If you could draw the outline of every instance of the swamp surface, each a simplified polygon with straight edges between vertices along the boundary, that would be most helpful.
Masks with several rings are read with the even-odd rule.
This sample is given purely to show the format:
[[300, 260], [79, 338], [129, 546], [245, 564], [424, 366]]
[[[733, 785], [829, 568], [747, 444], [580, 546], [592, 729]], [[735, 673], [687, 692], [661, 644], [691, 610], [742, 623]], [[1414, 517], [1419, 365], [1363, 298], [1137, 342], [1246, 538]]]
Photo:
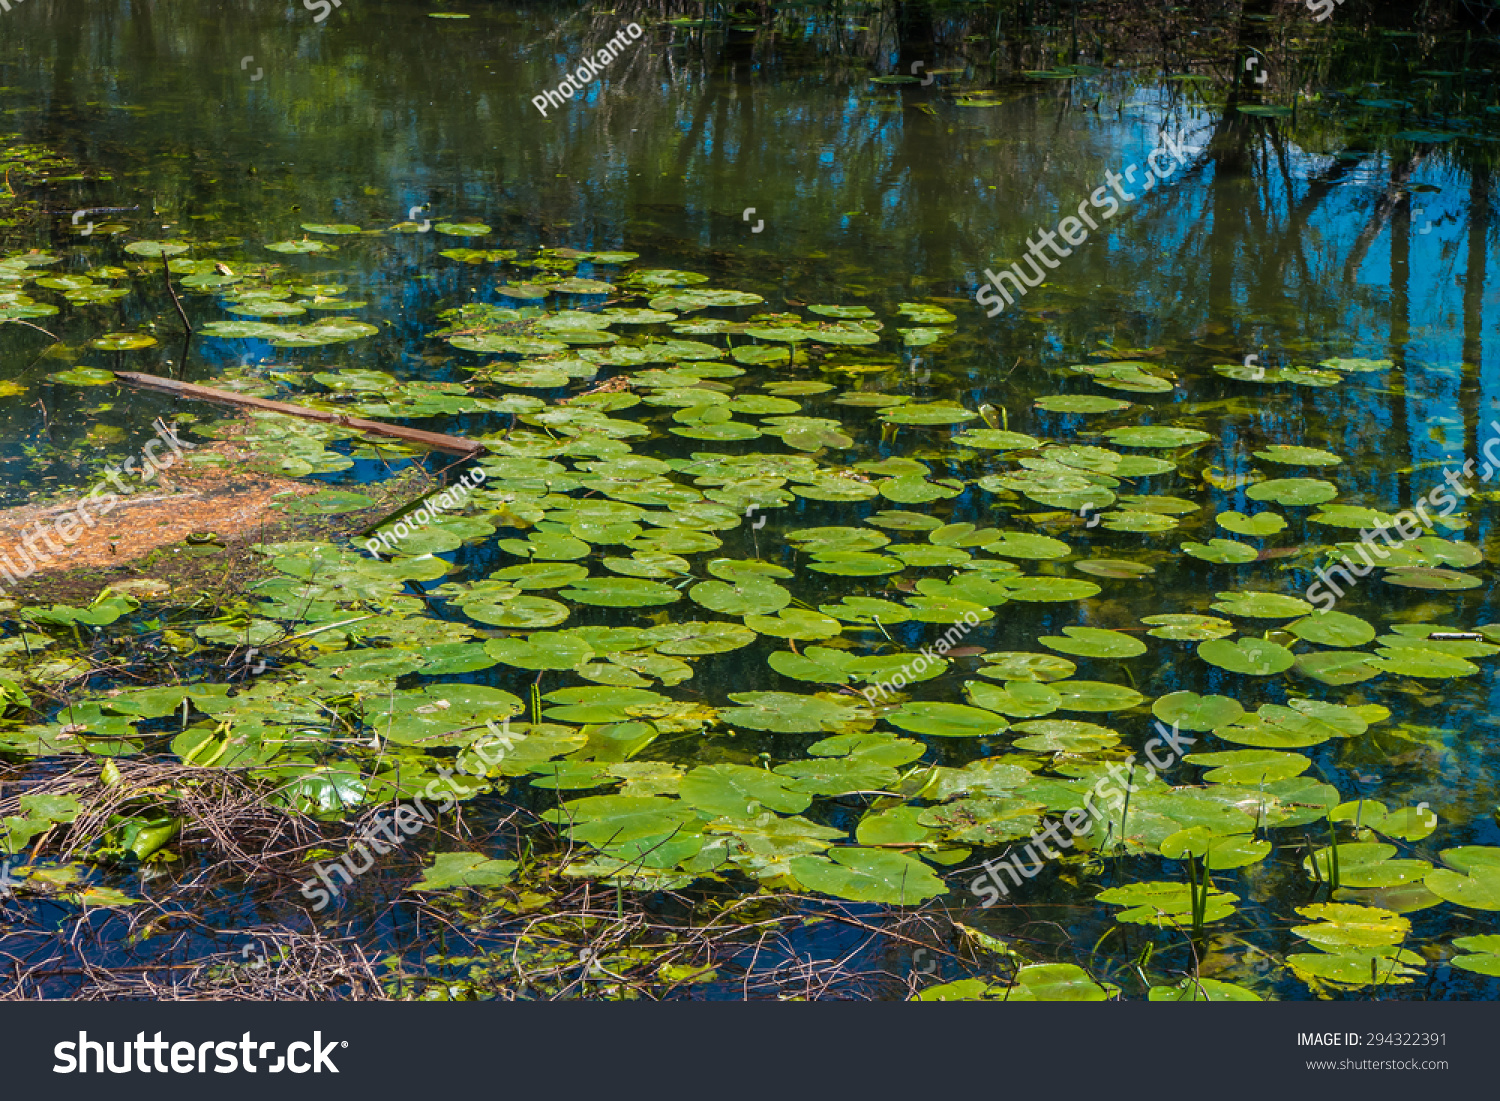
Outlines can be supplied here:
[[[166, 471], [121, 497], [181, 492], [189, 524], [105, 564], [0, 544], [0, 566], [24, 574], [0, 602], [0, 988], [8, 998], [518, 998], [1493, 999], [1500, 974], [1494, 507], [1500, 470], [1494, 248], [1500, 45], [1464, 5], [1345, 4], [1321, 22], [1302, 4], [574, 4], [377, 0], [282, 5], [33, 0], [0, 14], [0, 507], [69, 510], [165, 430], [186, 444]], [[143, 372], [483, 442], [473, 461], [313, 421], [186, 401], [118, 384], [113, 371]], [[1009, 265], [1044, 276], [1009, 303], [976, 293]], [[561, 107], [533, 102], [598, 56], [610, 59]], [[212, 485], [255, 509], [192, 512]]]

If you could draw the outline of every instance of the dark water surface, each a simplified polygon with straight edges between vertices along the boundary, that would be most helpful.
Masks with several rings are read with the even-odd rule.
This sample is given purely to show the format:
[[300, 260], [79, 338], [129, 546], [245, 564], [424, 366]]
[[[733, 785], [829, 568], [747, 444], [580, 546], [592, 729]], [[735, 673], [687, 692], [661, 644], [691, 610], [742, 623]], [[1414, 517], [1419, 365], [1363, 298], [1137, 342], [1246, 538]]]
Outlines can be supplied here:
[[[42, 248], [62, 257], [50, 276], [141, 262], [123, 247], [139, 240], [181, 240], [238, 271], [275, 262], [317, 284], [347, 285], [348, 315], [379, 327], [369, 339], [304, 350], [200, 334], [184, 353], [174, 308], [155, 280], [116, 302], [74, 306], [36, 290], [62, 312], [33, 320], [64, 342], [60, 351], [22, 325], [0, 325], [0, 375], [30, 388], [0, 403], [7, 503], [82, 480], [107, 451], [136, 447], [168, 399], [50, 382], [46, 374], [74, 366], [147, 371], [208, 383], [257, 364], [384, 370], [402, 379], [462, 382], [477, 359], [432, 337], [440, 312], [472, 301], [525, 306], [496, 290], [528, 276], [513, 264], [461, 264], [437, 255], [451, 247], [636, 251], [640, 267], [684, 269], [767, 299], [766, 313], [825, 303], [869, 306], [893, 330], [900, 302], [935, 303], [958, 316], [949, 336], [934, 346], [852, 350], [845, 365], [887, 369], [791, 375], [993, 411], [996, 428], [1107, 448], [1099, 427], [1154, 423], [1205, 430], [1213, 442], [1170, 454], [1178, 469], [1119, 490], [1201, 505], [1163, 533], [1090, 526], [1085, 514], [975, 487], [933, 505], [795, 500], [760, 531], [727, 534], [732, 553], [794, 563], [780, 532], [855, 523], [882, 506], [1041, 532], [1071, 543], [1076, 556], [1133, 560], [1156, 570], [1141, 580], [1091, 578], [1065, 562], [1023, 562], [1030, 573], [1098, 581], [1102, 595], [1069, 604], [1009, 603], [965, 641], [990, 650], [1036, 650], [1035, 639], [1074, 624], [1143, 633], [1142, 616], [1208, 610], [1217, 591], [1247, 589], [1300, 595], [1354, 530], [1306, 523], [1307, 509], [1248, 500], [1237, 476], [1329, 478], [1342, 505], [1409, 508], [1500, 431], [1493, 165], [1500, 127], [1495, 43], [1458, 25], [1411, 31], [1409, 13], [1346, 6], [1321, 25], [1293, 6], [1160, 13], [1035, 14], [908, 3], [750, 10], [706, 26], [673, 25], [660, 7], [347, 1], [323, 20], [299, 4], [31, 0], [0, 16], [0, 128], [73, 157], [86, 177], [46, 189], [46, 221], [3, 232], [0, 255]], [[1248, 709], [1301, 696], [1391, 709], [1369, 735], [1311, 747], [1312, 777], [1393, 808], [1426, 804], [1443, 824], [1400, 854], [1430, 860], [1458, 845], [1498, 846], [1493, 664], [1457, 680], [1388, 675], [1347, 687], [1241, 676], [1194, 659], [1188, 645], [1151, 640], [1152, 654], [1129, 664], [1079, 657], [1080, 677], [1131, 684], [1150, 699], [1183, 689], [1239, 697]], [[1148, 928], [1116, 925], [1094, 887], [1181, 876], [1171, 861], [1142, 857], [1047, 871], [1011, 896], [1021, 906], [975, 910], [967, 873], [948, 874], [955, 917], [1119, 980]], [[1249, 940], [1278, 955], [1306, 947], [1288, 932], [1293, 908], [1326, 899], [1300, 867], [1304, 849], [1215, 879], [1241, 898], [1242, 937], [1214, 941], [1219, 977], [1280, 998], [1308, 997], [1307, 985], [1240, 952]], [[1482, 488], [1434, 533], [1479, 547], [1478, 587], [1448, 593], [1366, 580], [1337, 606], [1376, 625], [1427, 623], [1461, 631], [1494, 621], [1493, 488]], [[805, 415], [839, 418], [856, 440], [847, 462], [918, 457], [939, 477], [962, 476], [945, 425], [884, 436], [873, 410], [835, 404], [836, 391], [800, 399]], [[1014, 304], [989, 318], [975, 292], [1082, 205], [1102, 224]], [[1241, 567], [1182, 554], [1179, 543], [1230, 537], [1214, 514], [1284, 511], [1293, 526], [1253, 545], [1290, 550]], [[705, 661], [691, 687], [708, 703], [732, 691], [809, 691], [764, 665], [779, 640]], [[1187, 152], [1169, 176], [1104, 220], [1098, 195], [1111, 174], [1144, 165], [1166, 135]], [[645, 29], [579, 96], [544, 115], [531, 102], [633, 20]], [[1492, 931], [1491, 913], [1444, 904], [1409, 913], [1415, 946]], [[1380, 996], [1492, 999], [1495, 980], [1433, 963], [1416, 982]], [[1069, 366], [1142, 359], [1172, 376], [1160, 393], [1103, 389]], [[656, 747], [645, 756], [686, 764], [800, 753], [804, 741], [750, 733], [732, 753]], [[1331, 358], [1391, 360], [1395, 368], [1265, 385], [1242, 376]], [[378, 231], [408, 220], [488, 224], [484, 238], [415, 231], [321, 238], [301, 226], [343, 222]], [[1046, 412], [1032, 403], [1056, 394], [1097, 394], [1138, 403], [1120, 418]], [[1319, 470], [1265, 464], [1251, 453], [1277, 443], [1327, 449], [1345, 461]], [[507, 415], [459, 414], [420, 425], [472, 436], [504, 429]], [[155, 332], [156, 347], [120, 354], [87, 347], [102, 332]], [[233, 319], [213, 292], [183, 293], [194, 325]], [[878, 588], [879, 578], [818, 577], [815, 601]], [[930, 758], [957, 768], [973, 755], [970, 742], [929, 737]], [[339, 249], [307, 256], [271, 253], [263, 245], [310, 237]], [[683, 458], [700, 445], [661, 434], [636, 453]], [[1139, 751], [1152, 721], [1144, 708], [1112, 724]], [[891, 634], [914, 651], [942, 629], [912, 621]], [[86, 237], [70, 226], [73, 209], [140, 207], [88, 217], [102, 227]], [[480, 572], [511, 560], [489, 546], [458, 556]], [[959, 701], [962, 676], [949, 674], [918, 697]], [[844, 800], [823, 817], [852, 831], [863, 807]], [[384, 475], [365, 462], [323, 478], [341, 484]], [[936, 71], [933, 83], [872, 84], [871, 76], [911, 73]], [[835, 954], [850, 945], [826, 930], [806, 943]], [[1296, 104], [1292, 115], [1246, 113], [1239, 106]], [[585, 309], [601, 299], [563, 295], [546, 304]], [[928, 975], [902, 951], [883, 965]], [[584, 262], [577, 275], [607, 279], [615, 268]], [[1179, 937], [1167, 970], [1192, 967]], [[526, 694], [494, 669], [476, 679]], [[1284, 625], [1253, 619], [1246, 635]]]

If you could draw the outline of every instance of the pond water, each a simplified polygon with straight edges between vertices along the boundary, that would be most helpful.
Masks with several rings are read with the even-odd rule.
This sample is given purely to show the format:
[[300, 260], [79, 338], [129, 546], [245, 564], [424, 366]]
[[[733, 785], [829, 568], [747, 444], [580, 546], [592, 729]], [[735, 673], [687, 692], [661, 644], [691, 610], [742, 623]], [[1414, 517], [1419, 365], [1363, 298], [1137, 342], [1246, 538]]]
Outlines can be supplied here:
[[[726, 974], [674, 962], [672, 996], [736, 997], [798, 952], [866, 964], [861, 994], [967, 996], [1013, 981], [1017, 996], [1144, 995], [1197, 973], [1214, 996], [1492, 998], [1500, 958], [1491, 916], [1500, 906], [1495, 773], [1492, 487], [1484, 446], [1498, 437], [1493, 168], [1500, 124], [1495, 42], [1454, 21], [1411, 29], [1409, 12], [1247, 4], [1242, 14], [905, 3], [675, 9], [503, 3], [176, 4], [34, 0], [0, 15], [4, 130], [69, 161], [16, 191], [42, 210], [3, 233], [0, 323], [6, 504], [89, 484], [102, 463], [136, 452], [162, 416], [200, 442], [226, 431], [220, 411], [109, 385], [99, 371], [143, 371], [490, 441], [482, 489], [406, 537], [389, 565], [352, 542], [285, 542], [234, 609], [171, 611], [172, 626], [210, 648], [182, 687], [40, 665], [24, 651], [21, 626], [72, 647], [77, 623], [11, 609], [4, 671], [38, 709], [11, 708], [0, 736], [11, 797], [78, 760], [228, 765], [329, 826], [421, 791], [453, 758], [472, 766], [488, 720], [514, 715], [520, 746], [463, 791], [472, 840], [412, 846], [313, 919], [287, 876], [230, 880], [213, 899], [191, 894], [163, 859], [136, 873], [140, 824], [181, 815], [140, 798], [98, 829], [112, 855], [54, 868], [73, 807], [11, 810], [41, 840], [22, 894], [28, 953], [55, 950], [40, 928], [77, 915], [77, 884], [194, 906], [198, 950], [244, 928], [338, 922], [375, 953], [399, 944], [411, 973], [470, 973], [398, 900], [426, 866], [427, 902], [497, 952], [496, 914], [538, 913], [584, 879], [684, 923], [764, 892], [887, 929], [922, 902], [931, 943], [809, 923], [764, 962], [738, 947]], [[282, 474], [328, 483], [325, 513], [404, 466], [452, 462], [323, 426], [257, 418], [248, 432]], [[1367, 532], [1422, 504], [1363, 580], [1332, 572]], [[1033, 831], [1072, 814], [1062, 852], [1027, 877], [993, 862], [1039, 857]], [[248, 644], [278, 655], [268, 676], [223, 685], [223, 655]], [[105, 961], [166, 958], [160, 940], [121, 948], [121, 905], [95, 948]], [[152, 604], [103, 615], [100, 631], [138, 638], [164, 630]], [[534, 102], [613, 40], [605, 65], [559, 107]], [[609, 970], [656, 967], [660, 956], [623, 943]], [[1099, 783], [1112, 767], [1140, 788], [1122, 803]], [[188, 341], [162, 277], [163, 252], [194, 336]], [[560, 873], [558, 829], [576, 848]]]

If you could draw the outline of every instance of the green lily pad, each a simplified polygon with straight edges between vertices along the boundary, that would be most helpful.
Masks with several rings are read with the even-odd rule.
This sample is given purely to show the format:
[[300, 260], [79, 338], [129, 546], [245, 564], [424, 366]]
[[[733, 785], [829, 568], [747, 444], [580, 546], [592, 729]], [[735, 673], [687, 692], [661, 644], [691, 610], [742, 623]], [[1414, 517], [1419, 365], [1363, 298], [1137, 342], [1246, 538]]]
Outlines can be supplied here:
[[123, 351], [138, 350], [156, 345], [157, 341], [154, 337], [138, 334], [113, 333], [93, 339], [89, 343], [90, 347], [106, 351]]
[[1312, 764], [1311, 760], [1301, 754], [1285, 753], [1261, 749], [1247, 749], [1210, 753], [1189, 754], [1183, 760], [1210, 770], [1203, 778], [1206, 783], [1230, 784], [1258, 787], [1266, 783], [1302, 775]]
[[1471, 954], [1452, 957], [1448, 962], [1451, 966], [1464, 970], [1493, 977], [1500, 977], [1500, 936], [1492, 935], [1456, 937], [1452, 942], [1453, 946]]
[[1211, 435], [1200, 430], [1162, 426], [1132, 426], [1107, 431], [1105, 435], [1112, 443], [1122, 446], [1153, 448], [1169, 448], [1201, 443], [1212, 439]]
[[1160, 854], [1168, 859], [1179, 860], [1190, 855], [1205, 863], [1210, 871], [1227, 870], [1253, 865], [1265, 859], [1272, 847], [1269, 841], [1254, 840], [1249, 834], [1221, 834], [1199, 825], [1173, 833], [1159, 843]]
[[1305, 615], [1314, 611], [1314, 606], [1299, 598], [1278, 594], [1246, 590], [1242, 591], [1226, 591], [1216, 593], [1218, 600], [1210, 606], [1215, 610], [1228, 615], [1252, 618], [1275, 619], [1290, 618]]
[[1099, 586], [1089, 582], [1050, 577], [1000, 578], [1011, 600], [1023, 602], [1064, 602], [1088, 599], [1102, 591]]
[[434, 891], [458, 888], [497, 887], [507, 885], [519, 866], [516, 861], [488, 859], [477, 852], [435, 853], [432, 864], [427, 868], [422, 879], [409, 888], [415, 891]]
[[1320, 903], [1298, 908], [1297, 913], [1320, 922], [1315, 925], [1294, 926], [1291, 932], [1323, 949], [1334, 952], [1346, 948], [1369, 948], [1402, 943], [1411, 932], [1411, 922], [1390, 911], [1378, 908], [1340, 903]]
[[729, 698], [740, 706], [721, 709], [720, 715], [723, 723], [748, 729], [794, 733], [803, 733], [831, 730], [858, 717], [861, 712], [854, 702], [846, 702], [847, 698], [834, 699], [777, 692], [742, 692], [729, 694]]
[[1075, 656], [1115, 659], [1134, 657], [1146, 652], [1146, 645], [1129, 635], [1110, 630], [1085, 627], [1068, 626], [1062, 629], [1065, 637], [1051, 636], [1040, 637], [1037, 641], [1048, 648]]
[[355, 235], [364, 232], [360, 226], [349, 224], [318, 224], [306, 223], [301, 225], [302, 229], [307, 232], [329, 235]]
[[1070, 680], [1053, 682], [1049, 687], [1056, 691], [1062, 709], [1089, 712], [1104, 712], [1132, 709], [1144, 702], [1144, 697], [1133, 689], [1123, 686], [1101, 682]]
[[65, 371], [50, 373], [47, 377], [53, 381], [71, 385], [84, 386], [106, 385], [115, 382], [115, 376], [112, 371], [95, 368], [75, 367]]
[[978, 414], [952, 402], [939, 401], [930, 403], [907, 404], [881, 413], [882, 419], [890, 423], [910, 425], [943, 425], [960, 423], [977, 418]]
[[287, 240], [271, 243], [264, 246], [269, 250], [287, 254], [304, 254], [328, 251], [335, 251], [337, 247], [320, 241], [305, 239], [299, 240]]
[[1363, 950], [1347, 949], [1337, 953], [1290, 953], [1285, 960], [1296, 976], [1306, 982], [1329, 982], [1353, 986], [1409, 984], [1421, 972], [1408, 965], [1421, 966], [1426, 962], [1423, 957], [1408, 950], [1389, 947]]
[[1068, 660], [1051, 655], [1025, 652], [995, 652], [982, 655], [985, 666], [977, 671], [982, 675], [1001, 680], [1048, 682], [1068, 678], [1076, 671], [1076, 665]]
[[1159, 698], [1153, 703], [1152, 712], [1160, 720], [1180, 729], [1197, 732], [1208, 732], [1232, 724], [1244, 714], [1244, 709], [1237, 700], [1224, 696], [1212, 695], [1204, 697], [1190, 691], [1179, 691]]
[[1300, 446], [1282, 445], [1273, 445], [1254, 453], [1257, 458], [1267, 462], [1288, 465], [1315, 466], [1331, 466], [1341, 464], [1343, 460], [1338, 456], [1325, 450]]
[[817, 856], [795, 856], [789, 861], [791, 873], [804, 888], [847, 900], [907, 906], [919, 904], [946, 892], [946, 885], [921, 862], [905, 855], [884, 850], [851, 847], [833, 850], [828, 858]]
[[719, 764], [694, 768], [683, 777], [679, 785], [679, 795], [684, 803], [708, 814], [738, 818], [753, 818], [762, 808], [797, 815], [811, 804], [813, 796], [787, 788], [785, 777], [761, 769], [732, 764]]
[[1263, 512], [1247, 516], [1238, 512], [1230, 511], [1219, 514], [1215, 519], [1218, 525], [1236, 534], [1262, 538], [1276, 534], [1286, 528], [1287, 524], [1286, 520], [1275, 512]]
[[[1127, 908], [1114, 916], [1118, 921], [1134, 924], [1147, 924], [1165, 928], [1182, 927], [1191, 923], [1194, 907], [1189, 885], [1185, 883], [1143, 882], [1106, 890], [1095, 896], [1098, 901]], [[1209, 924], [1232, 915], [1236, 910], [1234, 897], [1217, 889], [1209, 889], [1203, 921]]]
[[1218, 564], [1242, 564], [1254, 561], [1259, 557], [1259, 552], [1254, 548], [1236, 541], [1221, 539], [1213, 539], [1207, 544], [1185, 542], [1181, 544], [1181, 549], [1190, 556]]
[[1002, 732], [1009, 727], [1007, 721], [992, 711], [957, 704], [937, 702], [910, 702], [882, 717], [891, 724], [913, 733], [945, 737], [989, 737]]
[[1165, 614], [1146, 617], [1141, 622], [1152, 626], [1147, 635], [1174, 640], [1193, 641], [1226, 638], [1234, 633], [1235, 627], [1230, 621], [1211, 616], [1183, 614]]
[[1284, 671], [1293, 665], [1295, 658], [1291, 652], [1280, 646], [1263, 639], [1242, 638], [1232, 642], [1222, 639], [1215, 639], [1202, 642], [1197, 649], [1198, 656], [1211, 665], [1244, 675], [1267, 676]]
[[1480, 668], [1467, 660], [1437, 649], [1443, 644], [1435, 642], [1428, 644], [1434, 648], [1428, 649], [1417, 645], [1379, 648], [1376, 652], [1377, 656], [1367, 660], [1369, 665], [1382, 671], [1428, 679], [1448, 679], [1472, 676], [1479, 672]]
[[697, 656], [729, 652], [747, 646], [755, 640], [757, 632], [744, 626], [732, 623], [687, 621], [661, 625], [646, 632], [658, 653], [666, 655]]
[[1010, 558], [1045, 560], [1060, 558], [1072, 553], [1072, 548], [1066, 543], [1050, 537], [1026, 533], [1006, 531], [999, 533], [999, 538], [985, 544], [985, 550], [990, 553]]
[[1247, 489], [1246, 494], [1249, 499], [1257, 501], [1267, 501], [1290, 506], [1301, 506], [1321, 504], [1337, 498], [1337, 488], [1331, 483], [1321, 479], [1303, 478], [1275, 479], [1253, 485]]
[[1409, 588], [1437, 591], [1458, 591], [1482, 587], [1483, 580], [1446, 569], [1416, 567], [1412, 568], [1393, 568], [1382, 576], [1382, 581], [1388, 584]]
[[1122, 559], [1100, 558], [1073, 562], [1071, 567], [1091, 575], [1115, 579], [1135, 580], [1149, 576], [1156, 572], [1154, 567]]
[[559, 591], [558, 596], [583, 604], [608, 607], [649, 607], [673, 603], [681, 599], [684, 594], [671, 586], [649, 580], [633, 578], [591, 578], [575, 582], [570, 588]]
[[1147, 999], [1153, 1002], [1218, 1002], [1259, 1001], [1263, 1000], [1253, 992], [1235, 984], [1217, 980], [1188, 977], [1173, 985], [1162, 985], [1152, 986]]
[[1121, 412], [1131, 407], [1131, 403], [1095, 395], [1055, 395], [1039, 399], [1034, 403], [1036, 408], [1055, 413], [1097, 414]]
[[180, 255], [188, 251], [189, 247], [184, 244], [172, 242], [143, 241], [126, 245], [124, 251], [131, 254], [146, 257], [155, 258], [175, 256]]
[[[1374, 842], [1341, 843], [1337, 847], [1340, 883], [1353, 888], [1369, 888], [1388, 887], [1421, 881], [1426, 877], [1428, 888], [1445, 897], [1431, 882], [1435, 874], [1432, 865], [1423, 860], [1393, 859], [1397, 851], [1397, 846]], [[1302, 866], [1309, 875], [1314, 874], [1314, 865], [1324, 881], [1329, 880], [1332, 863], [1331, 851], [1326, 846], [1302, 861]]]
[[1351, 615], [1334, 611], [1317, 611], [1286, 626], [1286, 630], [1300, 638], [1320, 645], [1339, 648], [1363, 646], [1375, 638], [1377, 632], [1367, 621]]
[[1371, 663], [1374, 655], [1352, 651], [1327, 651], [1298, 655], [1296, 659], [1296, 671], [1310, 678], [1332, 686], [1342, 686], [1361, 682], [1379, 676], [1384, 670]]

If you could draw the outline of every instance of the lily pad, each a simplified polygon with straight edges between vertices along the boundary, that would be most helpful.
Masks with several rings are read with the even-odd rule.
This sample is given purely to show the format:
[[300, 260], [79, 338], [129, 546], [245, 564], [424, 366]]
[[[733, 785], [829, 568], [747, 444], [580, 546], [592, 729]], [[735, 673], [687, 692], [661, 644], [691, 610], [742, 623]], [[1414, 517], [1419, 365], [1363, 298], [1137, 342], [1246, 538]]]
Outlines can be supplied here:
[[1245, 493], [1251, 500], [1272, 502], [1290, 506], [1303, 506], [1320, 504], [1337, 498], [1337, 488], [1331, 483], [1320, 479], [1304, 478], [1275, 479], [1253, 485]]
[[138, 350], [154, 346], [159, 342], [153, 337], [141, 334], [112, 333], [94, 339], [89, 342], [90, 347], [106, 351], [127, 351]]
[[1129, 635], [1114, 631], [1096, 628], [1070, 626], [1062, 628], [1064, 637], [1052, 636], [1041, 636], [1037, 641], [1048, 648], [1075, 656], [1115, 659], [1134, 657], [1146, 652], [1146, 645]]
[[1289, 669], [1295, 661], [1294, 655], [1283, 647], [1263, 639], [1243, 638], [1233, 642], [1217, 639], [1202, 642], [1197, 649], [1198, 656], [1211, 665], [1244, 675], [1269, 676]]

